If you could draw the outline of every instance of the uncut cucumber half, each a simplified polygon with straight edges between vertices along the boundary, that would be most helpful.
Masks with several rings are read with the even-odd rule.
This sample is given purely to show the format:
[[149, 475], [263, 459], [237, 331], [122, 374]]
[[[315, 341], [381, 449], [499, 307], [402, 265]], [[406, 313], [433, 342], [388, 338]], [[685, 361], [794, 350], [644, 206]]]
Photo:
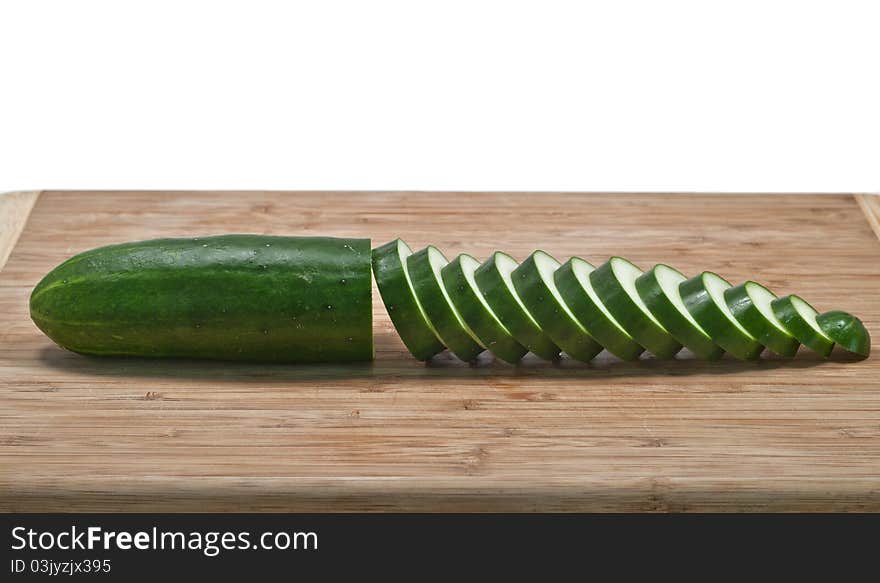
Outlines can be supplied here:
[[520, 298], [513, 284], [512, 274], [519, 265], [515, 259], [502, 252], [495, 252], [474, 272], [474, 278], [480, 291], [500, 321], [517, 341], [537, 356], [547, 360], [556, 360], [560, 354], [560, 349], [546, 334]]
[[644, 350], [621, 326], [600, 300], [593, 289], [589, 275], [595, 268], [589, 262], [577, 257], [572, 257], [555, 272], [554, 278], [559, 292], [567, 306], [578, 321], [590, 335], [610, 352], [623, 360], [636, 360]]
[[515, 364], [526, 354], [527, 349], [517, 342], [497, 316], [480, 291], [474, 278], [474, 273], [481, 263], [469, 254], [461, 254], [442, 269], [443, 284], [453, 304], [462, 318], [488, 350], [499, 359]]
[[783, 356], [793, 356], [797, 353], [800, 343], [784, 326], [774, 314], [771, 304], [778, 297], [764, 286], [752, 281], [748, 281], [742, 284], [724, 290], [724, 297], [731, 312], [743, 327], [762, 344], [772, 351]]
[[817, 321], [818, 312], [808, 303], [797, 295], [791, 295], [771, 301], [771, 308], [778, 319], [793, 336], [805, 346], [825, 357], [829, 356], [834, 346], [834, 340], [827, 335]]
[[412, 253], [411, 249], [404, 241], [397, 239], [374, 249], [372, 253], [372, 261], [373, 273], [382, 299], [393, 324], [405, 346], [416, 359], [425, 360], [445, 349], [436, 331], [418, 301], [408, 273], [407, 259]]
[[685, 306], [680, 294], [679, 285], [688, 278], [677, 270], [665, 264], [659, 264], [637, 278], [635, 284], [639, 295], [648, 309], [666, 330], [679, 342], [700, 358], [715, 360], [723, 356], [724, 350], [717, 345], [693, 317]]
[[683, 302], [694, 318], [716, 343], [736, 358], [744, 360], [752, 360], [759, 357], [764, 348], [750, 332], [740, 324], [729, 308], [723, 293], [732, 285], [715, 273], [706, 271], [681, 283], [679, 288]]
[[368, 239], [247, 235], [225, 235], [212, 237], [150, 240], [102, 247], [76, 255], [53, 269], [34, 289], [30, 299], [30, 314], [36, 325], [60, 346], [83, 354], [149, 357], [171, 357], [274, 362], [336, 362], [372, 360], [373, 354], [370, 243]]
[[612, 257], [602, 265], [590, 273], [590, 280], [598, 297], [624, 329], [632, 336], [634, 340], [659, 358], [671, 358], [682, 349], [682, 344], [669, 333], [647, 307], [641, 298], [636, 288], [635, 281], [643, 274], [639, 268], [627, 260], [620, 257]]
[[825, 334], [845, 350], [864, 357], [868, 357], [870, 350], [870, 336], [860, 319], [844, 311], [834, 310], [822, 314], [816, 317], [816, 321]]
[[465, 322], [450, 299], [442, 279], [442, 269], [449, 263], [441, 251], [431, 244], [420, 251], [409, 256], [407, 262], [410, 277], [419, 302], [442, 341], [459, 359], [472, 362], [485, 348], [475, 334]]
[[537, 250], [511, 273], [516, 292], [541, 327], [560, 348], [572, 358], [586, 362], [592, 360], [603, 348], [587, 331], [570, 311], [555, 284], [554, 273], [560, 266], [559, 262], [547, 253]]

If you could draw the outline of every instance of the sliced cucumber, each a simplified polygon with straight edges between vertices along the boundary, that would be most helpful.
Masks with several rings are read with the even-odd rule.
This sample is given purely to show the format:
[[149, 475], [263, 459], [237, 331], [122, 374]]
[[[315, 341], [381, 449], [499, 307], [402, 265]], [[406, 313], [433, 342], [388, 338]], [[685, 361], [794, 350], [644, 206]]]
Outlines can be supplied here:
[[559, 268], [554, 275], [556, 286], [565, 303], [578, 321], [591, 336], [613, 354], [624, 360], [636, 360], [644, 350], [622, 327], [599, 299], [592, 286], [589, 275], [596, 267], [581, 258], [573, 257]]
[[372, 250], [372, 264], [374, 276], [381, 296], [394, 326], [404, 344], [414, 357], [419, 360], [426, 360], [445, 349], [436, 331], [418, 301], [409, 276], [406, 259], [413, 253], [410, 248], [402, 239], [397, 239]]
[[527, 349], [517, 342], [505, 326], [500, 321], [481, 293], [474, 278], [474, 271], [480, 267], [480, 261], [467, 254], [461, 254], [442, 269], [443, 284], [453, 304], [462, 318], [488, 350], [497, 357], [514, 365], [526, 354]]
[[741, 325], [731, 312], [724, 297], [724, 292], [731, 287], [731, 284], [715, 273], [707, 271], [682, 282], [679, 289], [684, 304], [693, 317], [718, 345], [735, 357], [744, 360], [752, 360], [759, 357], [763, 347], [752, 334]]
[[448, 295], [442, 280], [441, 269], [449, 263], [442, 252], [432, 245], [406, 258], [412, 284], [419, 302], [436, 330], [442, 342], [461, 360], [472, 361], [485, 349], [480, 343], [477, 337], [460, 316]]
[[797, 295], [790, 295], [771, 301], [771, 307], [774, 314], [787, 330], [799, 341], [810, 349], [824, 357], [829, 356], [833, 348], [834, 342], [822, 329], [816, 321], [818, 313], [812, 306]]
[[560, 266], [559, 262], [545, 252], [538, 250], [512, 272], [512, 279], [517, 293], [541, 327], [559, 347], [571, 357], [586, 362], [591, 360], [602, 350], [602, 346], [591, 337], [571, 312], [557, 289], [554, 279], [554, 273]]
[[635, 284], [639, 295], [648, 309], [660, 323], [678, 342], [682, 344], [698, 357], [710, 360], [719, 359], [725, 351], [716, 344], [685, 307], [680, 294], [679, 285], [688, 278], [677, 270], [665, 264], [659, 264], [637, 278]]
[[800, 342], [792, 336], [774, 314], [771, 304], [778, 297], [763, 286], [753, 281], [748, 281], [742, 284], [724, 290], [724, 297], [731, 312], [743, 327], [760, 342], [772, 351], [783, 356], [793, 356], [797, 353]]
[[826, 335], [847, 351], [866, 357], [870, 354], [870, 336], [863, 324], [858, 318], [844, 311], [834, 310], [822, 314], [816, 317], [816, 321]]
[[643, 274], [639, 268], [627, 260], [620, 257], [612, 257], [590, 274], [590, 279], [597, 296], [623, 328], [631, 335], [634, 340], [658, 357], [663, 358], [670, 358], [680, 351], [682, 346], [663, 326], [651, 312], [642, 300], [634, 283]]
[[500, 321], [509, 331], [518, 342], [543, 359], [552, 360], [559, 358], [560, 348], [552, 342], [523, 303], [515, 289], [511, 275], [518, 265], [515, 259], [503, 252], [495, 252], [474, 272], [474, 278], [480, 291]]

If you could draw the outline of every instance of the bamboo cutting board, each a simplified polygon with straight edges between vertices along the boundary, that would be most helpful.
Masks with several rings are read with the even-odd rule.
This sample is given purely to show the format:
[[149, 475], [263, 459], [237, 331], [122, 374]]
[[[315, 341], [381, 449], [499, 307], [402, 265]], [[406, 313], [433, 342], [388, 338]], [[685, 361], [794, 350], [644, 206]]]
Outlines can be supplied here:
[[628, 364], [603, 355], [590, 366], [567, 361], [555, 365], [528, 358], [518, 368], [484, 358], [474, 367], [442, 355], [426, 366], [407, 355], [374, 289], [376, 360], [372, 365], [286, 366], [86, 358], [58, 349], [29, 321], [28, 293], [42, 275], [69, 255], [103, 244], [165, 236], [196, 236], [230, 232], [371, 237], [376, 245], [401, 235], [415, 248], [434, 242], [450, 256], [465, 250], [481, 258], [500, 248], [521, 259], [538, 246], [562, 259], [576, 253], [598, 264], [612, 254], [624, 255], [643, 267], [666, 261], [689, 274], [711, 268], [734, 282], [753, 277], [781, 294], [800, 293], [822, 311], [839, 307], [859, 315], [876, 338], [880, 338], [880, 252], [877, 198], [859, 195], [756, 195], [640, 194], [325, 192], [19, 192], [0, 199], [0, 263], [11, 250], [0, 276], [0, 511], [90, 511], [597, 510], [880, 510], [880, 358], [851, 363], [837, 356], [826, 362], [804, 353], [794, 360], [766, 358], [758, 363], [645, 360]]

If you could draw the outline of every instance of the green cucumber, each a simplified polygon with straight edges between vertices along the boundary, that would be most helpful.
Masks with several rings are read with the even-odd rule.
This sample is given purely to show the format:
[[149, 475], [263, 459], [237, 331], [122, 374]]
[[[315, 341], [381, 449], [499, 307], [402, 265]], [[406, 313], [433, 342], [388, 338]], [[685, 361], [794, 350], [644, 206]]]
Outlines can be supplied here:
[[556, 360], [560, 354], [560, 349], [546, 334], [524, 304], [515, 289], [511, 275], [518, 265], [515, 259], [503, 252], [495, 252], [474, 272], [474, 278], [480, 291], [500, 321], [517, 341], [539, 357], [548, 360]]
[[665, 264], [659, 264], [637, 278], [635, 284], [639, 295], [648, 309], [660, 323], [678, 342], [682, 344], [698, 357], [709, 360], [715, 360], [723, 356], [724, 350], [718, 346], [687, 310], [681, 298], [679, 287], [687, 278], [677, 270]]
[[479, 290], [473, 274], [480, 266], [480, 262], [470, 255], [462, 254], [442, 269], [443, 284], [453, 304], [464, 321], [492, 354], [504, 361], [515, 364], [526, 354], [527, 349], [518, 343], [498, 318]]
[[778, 297], [764, 286], [752, 281], [747, 282], [725, 290], [724, 297], [731, 312], [747, 331], [770, 350], [782, 356], [794, 356], [797, 352], [800, 344], [797, 339], [792, 336], [774, 314], [771, 304]]
[[559, 293], [577, 320], [591, 336], [613, 354], [624, 360], [636, 360], [644, 350], [622, 327], [599, 299], [593, 289], [589, 275], [595, 268], [589, 262], [574, 256], [556, 271], [554, 277]]
[[409, 276], [406, 259], [412, 254], [410, 247], [399, 238], [373, 250], [372, 255], [373, 273], [382, 299], [393, 324], [405, 346], [417, 360], [426, 360], [445, 349], [436, 331], [418, 301]]
[[30, 314], [36, 325], [60, 346], [81, 353], [97, 355], [196, 358], [274, 362], [327, 362], [364, 361], [373, 359], [370, 251], [369, 239], [225, 235], [204, 238], [162, 239], [114, 245], [84, 252], [60, 264], [40, 281], [30, 297]]
[[816, 321], [818, 313], [812, 306], [797, 295], [791, 295], [771, 301], [771, 307], [775, 316], [794, 337], [805, 346], [824, 357], [829, 357], [835, 343], [822, 329]]
[[408, 270], [417, 298], [442, 341], [459, 359], [472, 362], [485, 349], [475, 334], [465, 322], [453, 304], [443, 283], [441, 271], [449, 263], [441, 251], [431, 244], [420, 251], [411, 255], [407, 259]]
[[602, 346], [592, 338], [571, 312], [557, 289], [554, 278], [554, 273], [560, 266], [559, 262], [545, 252], [538, 250], [516, 268], [511, 275], [517, 293], [541, 327], [553, 341], [557, 345], [572, 358], [586, 362], [590, 361], [602, 350]]
[[724, 297], [724, 292], [731, 287], [731, 284], [715, 273], [706, 271], [681, 283], [679, 289], [684, 304], [694, 318], [716, 343], [733, 356], [742, 360], [750, 360], [757, 359], [764, 348], [751, 333], [742, 326], [732, 313]]
[[620, 257], [612, 257], [590, 274], [591, 283], [598, 297], [624, 329], [641, 345], [656, 356], [662, 358], [673, 358], [683, 347], [663, 326], [651, 312], [642, 300], [635, 286], [635, 281], [642, 275], [642, 271], [629, 261]]
[[822, 314], [816, 317], [816, 321], [825, 334], [845, 350], [866, 358], [870, 352], [870, 336], [863, 324], [858, 318], [844, 311], [834, 310]]

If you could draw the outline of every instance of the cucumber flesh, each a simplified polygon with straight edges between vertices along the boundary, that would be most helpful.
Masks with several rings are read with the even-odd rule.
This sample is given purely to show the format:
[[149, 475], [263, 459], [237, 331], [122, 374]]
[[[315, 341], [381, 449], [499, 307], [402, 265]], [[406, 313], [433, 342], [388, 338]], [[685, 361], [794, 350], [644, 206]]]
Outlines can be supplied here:
[[442, 269], [443, 284], [454, 306], [465, 322], [489, 351], [499, 359], [515, 364], [526, 354], [527, 349], [517, 342], [505, 326], [500, 321], [480, 291], [474, 278], [474, 273], [481, 263], [471, 255], [461, 254]]
[[771, 301], [771, 307], [774, 314], [786, 329], [799, 341], [805, 346], [824, 357], [829, 357], [834, 345], [834, 340], [827, 335], [817, 321], [818, 312], [807, 302], [795, 294]]
[[597, 296], [624, 329], [631, 335], [634, 340], [656, 356], [662, 358], [671, 358], [681, 350], [682, 346], [664, 327], [650, 311], [638, 293], [635, 282], [643, 273], [639, 268], [627, 260], [620, 257], [612, 257], [590, 274], [590, 279]]
[[724, 297], [724, 292], [731, 287], [731, 284], [715, 273], [707, 271], [682, 282], [679, 289], [685, 305], [694, 318], [716, 343], [736, 358], [744, 360], [753, 360], [759, 357], [764, 348], [751, 333], [743, 327], [731, 312]]
[[495, 252], [474, 272], [474, 278], [480, 291], [500, 321], [517, 341], [539, 357], [548, 360], [554, 360], [559, 357], [560, 349], [546, 334], [522, 301], [515, 289], [511, 274], [519, 265], [515, 259], [502, 252]]
[[723, 356], [724, 350], [717, 345], [693, 317], [685, 306], [680, 294], [679, 285], [688, 278], [677, 270], [665, 264], [659, 264], [636, 279], [636, 289], [648, 309], [672, 336], [698, 357], [709, 360], [715, 360]]
[[416, 359], [425, 360], [446, 349], [419, 302], [412, 285], [407, 266], [407, 259], [412, 253], [410, 248], [401, 238], [376, 248], [372, 252], [373, 273], [382, 299], [393, 324], [405, 346]]
[[771, 304], [778, 297], [764, 286], [752, 281], [748, 281], [737, 286], [726, 289], [724, 293], [724, 297], [731, 312], [743, 327], [770, 350], [782, 356], [794, 356], [797, 352], [800, 343], [788, 331], [777, 318], [772, 309]]
[[541, 327], [560, 348], [572, 358], [586, 362], [590, 361], [602, 350], [602, 346], [593, 339], [570, 311], [555, 284], [554, 274], [560, 266], [558, 261], [543, 251], [537, 250], [513, 271], [512, 278], [517, 293]]
[[858, 318], [844, 311], [834, 310], [822, 314], [816, 317], [816, 322], [829, 338], [833, 340], [845, 350], [866, 358], [870, 352], [870, 336], [863, 324]]
[[431, 244], [420, 251], [409, 256], [407, 262], [410, 277], [419, 302], [436, 330], [442, 342], [460, 359], [466, 361], [473, 361], [485, 348], [471, 329], [464, 321], [450, 299], [442, 279], [442, 269], [449, 263], [441, 251]]
[[588, 275], [595, 269], [593, 265], [578, 257], [573, 257], [559, 268], [554, 275], [556, 285], [563, 300], [577, 320], [590, 335], [611, 353], [624, 360], [636, 360], [644, 350], [621, 326], [597, 296]]

